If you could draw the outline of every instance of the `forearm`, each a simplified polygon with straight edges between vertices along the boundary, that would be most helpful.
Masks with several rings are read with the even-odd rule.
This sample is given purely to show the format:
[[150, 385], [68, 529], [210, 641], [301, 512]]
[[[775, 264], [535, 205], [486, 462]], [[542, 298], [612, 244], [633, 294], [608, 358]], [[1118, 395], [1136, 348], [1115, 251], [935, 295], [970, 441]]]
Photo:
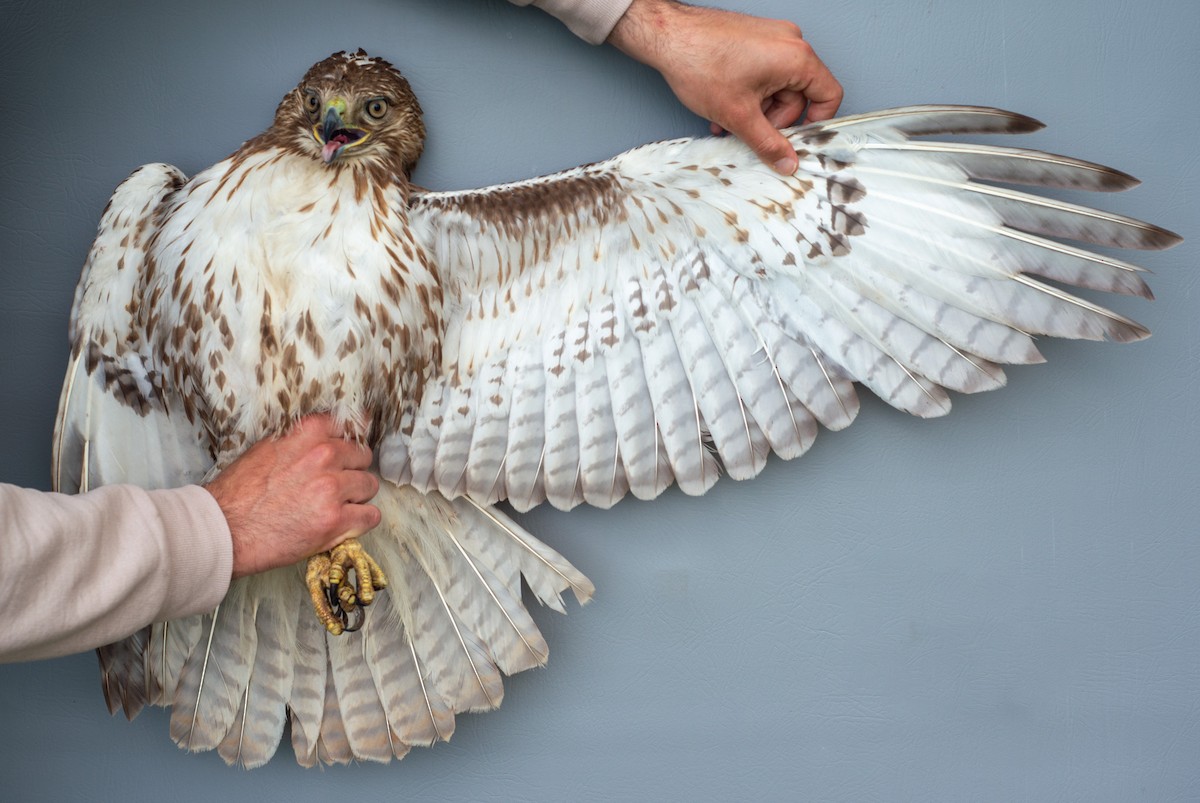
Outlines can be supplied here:
[[196, 487], [150, 492], [129, 486], [112, 486], [74, 497], [0, 485], [0, 613], [5, 621], [0, 630], [0, 662], [52, 657], [90, 649], [123, 638], [150, 623], [212, 610], [227, 592], [232, 571], [232, 548], [229, 532], [220, 509], [206, 490]]
[[[606, 39], [607, 43], [629, 56], [662, 72], [668, 66], [666, 60], [671, 58], [673, 50], [680, 47], [678, 35], [691, 33], [685, 28], [679, 29], [672, 15], [686, 15], [695, 11], [704, 12], [669, 0], [634, 0], [612, 27]], [[690, 41], [683, 47], [691, 47]]]
[[509, 0], [514, 4], [522, 6], [533, 5], [552, 15], [562, 22], [576, 35], [592, 44], [599, 44], [605, 41], [616, 24], [631, 4], [632, 0]]

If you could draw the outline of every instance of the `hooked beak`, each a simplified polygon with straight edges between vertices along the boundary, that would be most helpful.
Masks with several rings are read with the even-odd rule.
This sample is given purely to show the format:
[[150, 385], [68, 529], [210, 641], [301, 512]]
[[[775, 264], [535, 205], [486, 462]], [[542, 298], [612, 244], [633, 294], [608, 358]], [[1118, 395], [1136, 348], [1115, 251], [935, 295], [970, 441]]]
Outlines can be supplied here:
[[346, 127], [343, 121], [343, 115], [346, 109], [346, 102], [340, 98], [334, 98], [325, 105], [324, 114], [321, 122], [313, 126], [313, 137], [322, 145], [321, 156], [324, 163], [329, 165], [346, 148], [359, 144], [368, 138], [369, 132], [363, 129], [352, 127]]

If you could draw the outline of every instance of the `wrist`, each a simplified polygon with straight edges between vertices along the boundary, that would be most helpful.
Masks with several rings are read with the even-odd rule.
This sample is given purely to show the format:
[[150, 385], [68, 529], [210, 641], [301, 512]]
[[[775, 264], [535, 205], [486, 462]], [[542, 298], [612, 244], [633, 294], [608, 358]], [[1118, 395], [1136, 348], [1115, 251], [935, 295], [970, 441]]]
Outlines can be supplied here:
[[632, 58], [661, 72], [668, 47], [668, 39], [672, 24], [672, 16], [684, 6], [672, 0], [634, 0], [619, 19], [609, 35], [606, 42]]

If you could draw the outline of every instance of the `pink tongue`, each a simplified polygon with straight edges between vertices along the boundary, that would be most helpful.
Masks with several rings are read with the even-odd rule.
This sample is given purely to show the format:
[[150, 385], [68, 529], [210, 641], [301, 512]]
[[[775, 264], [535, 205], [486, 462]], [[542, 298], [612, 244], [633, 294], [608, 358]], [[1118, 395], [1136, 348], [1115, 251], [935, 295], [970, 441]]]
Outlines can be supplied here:
[[338, 133], [322, 146], [322, 158], [326, 164], [330, 163], [341, 147], [347, 144], [352, 140], [344, 133]]
[[324, 144], [322, 148], [322, 159], [327, 164], [332, 161], [338, 151], [347, 140], [343, 137], [337, 137]]

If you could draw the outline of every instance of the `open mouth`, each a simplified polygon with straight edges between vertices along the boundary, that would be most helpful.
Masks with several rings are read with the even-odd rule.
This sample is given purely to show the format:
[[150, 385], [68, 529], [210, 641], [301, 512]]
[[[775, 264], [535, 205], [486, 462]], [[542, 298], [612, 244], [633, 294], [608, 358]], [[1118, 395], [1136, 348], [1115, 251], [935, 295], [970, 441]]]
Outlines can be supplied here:
[[340, 147], [359, 141], [366, 135], [366, 132], [360, 129], [355, 129], [339, 128], [332, 132], [326, 139], [325, 145], [335, 143]]
[[357, 128], [333, 128], [326, 125], [323, 131], [320, 126], [314, 126], [314, 134], [316, 138], [322, 145], [321, 154], [323, 161], [327, 164], [331, 163], [343, 149], [358, 144], [368, 137], [369, 133], [365, 130]]

